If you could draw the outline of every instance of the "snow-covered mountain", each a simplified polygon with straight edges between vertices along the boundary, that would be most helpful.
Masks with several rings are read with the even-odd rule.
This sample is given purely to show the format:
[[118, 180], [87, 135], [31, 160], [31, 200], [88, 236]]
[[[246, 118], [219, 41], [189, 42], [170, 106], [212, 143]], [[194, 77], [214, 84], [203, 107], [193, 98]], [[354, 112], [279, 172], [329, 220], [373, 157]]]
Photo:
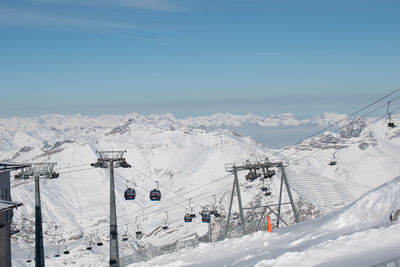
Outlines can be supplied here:
[[[45, 238], [46, 262], [52, 266], [107, 266], [108, 254], [109, 181], [108, 170], [91, 168], [89, 164], [96, 161], [96, 150], [126, 150], [125, 159], [132, 165], [131, 169], [116, 168], [117, 211], [120, 235], [127, 234], [130, 241], [120, 243], [120, 257], [134, 253], [137, 249], [170, 244], [179, 240], [199, 238], [206, 235], [208, 227], [197, 218], [193, 223], [183, 223], [183, 217], [191, 201], [197, 215], [205, 205], [216, 205], [222, 216], [213, 222], [213, 229], [217, 232], [224, 226], [232, 185], [232, 175], [225, 172], [225, 163], [262, 160], [268, 157], [273, 161], [288, 160], [287, 173], [302, 220], [319, 216], [348, 204], [366, 192], [394, 178], [400, 173], [399, 161], [400, 131], [396, 128], [388, 128], [383, 119], [363, 118], [342, 122], [343, 128], [336, 132], [326, 132], [281, 151], [271, 150], [249, 137], [239, 135], [229, 130], [207, 131], [196, 127], [213, 127], [225, 125], [324, 125], [344, 119], [344, 115], [324, 114], [315, 118], [299, 121], [294, 119], [292, 115], [281, 115], [265, 117], [222, 114], [207, 117], [176, 119], [171, 114], [144, 116], [136, 114], [122, 116], [103, 116], [99, 117], [48, 115], [35, 118], [20, 118], [0, 119], [0, 148], [2, 161], [26, 162], [57, 161], [56, 170], [61, 174], [58, 179], [42, 181], [41, 187]], [[24, 266], [34, 245], [34, 206], [33, 183], [28, 181], [12, 180], [12, 198], [25, 203], [15, 214], [15, 227], [22, 231], [13, 237], [13, 261], [16, 266]], [[261, 181], [245, 182], [244, 173], [239, 174], [243, 203], [247, 207], [270, 203], [277, 203], [280, 183], [280, 173], [277, 169], [277, 174], [271, 181], [272, 196], [266, 197], [260, 193]], [[159, 182], [163, 200], [157, 203], [149, 201], [148, 194], [156, 185], [155, 181]], [[124, 201], [123, 193], [127, 186], [137, 188], [137, 199], [133, 201]], [[105, 241], [105, 246], [86, 251], [87, 244], [98, 239]], [[249, 223], [257, 217], [260, 211], [250, 209], [245, 215]], [[62, 251], [65, 246], [71, 251], [71, 255], [54, 258], [53, 254], [58, 250]], [[289, 223], [294, 221], [289, 207], [285, 206], [282, 212]], [[334, 151], [333, 142], [337, 145], [336, 166], [329, 166]], [[134, 237], [137, 227], [145, 234], [139, 241]], [[167, 231], [161, 229], [167, 218], [169, 226]], [[232, 211], [237, 212], [237, 204]]]
[[227, 113], [219, 113], [208, 116], [188, 117], [182, 119], [176, 118], [171, 114], [163, 114], [143, 115], [136, 113], [124, 115], [105, 115], [97, 117], [93, 117], [80, 115], [61, 115], [53, 114], [30, 118], [22, 118], [18, 117], [10, 118], [0, 118], [0, 130], [13, 132], [19, 130], [32, 131], [49, 128], [53, 128], [63, 131], [85, 130], [83, 132], [97, 129], [103, 127], [114, 127], [126, 125], [133, 123], [144, 125], [149, 125], [161, 127], [169, 127], [180, 128], [184, 127], [191, 128], [210, 127], [233, 126], [258, 126], [262, 127], [285, 126], [313, 125], [324, 126], [346, 118], [346, 114], [326, 113], [307, 119], [299, 120], [295, 118], [293, 114], [280, 114], [263, 116], [259, 116], [252, 114], [242, 115], [238, 115]]

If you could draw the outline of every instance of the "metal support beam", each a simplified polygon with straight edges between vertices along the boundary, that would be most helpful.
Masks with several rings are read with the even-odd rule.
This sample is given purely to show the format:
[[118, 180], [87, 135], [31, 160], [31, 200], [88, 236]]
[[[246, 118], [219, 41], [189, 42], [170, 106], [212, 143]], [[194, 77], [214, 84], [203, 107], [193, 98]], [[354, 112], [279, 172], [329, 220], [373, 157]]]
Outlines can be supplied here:
[[110, 174], [110, 261], [109, 259], [110, 266], [114, 266], [118, 267], [119, 265], [119, 253], [118, 238], [117, 221], [116, 212], [115, 197], [114, 174], [114, 160], [110, 160], [109, 162]]
[[272, 208], [268, 207], [267, 207], [271, 212], [277, 216], [277, 218], [281, 220], [287, 227], [288, 224], [280, 217], [281, 216], [277, 214]]
[[39, 181], [40, 175], [36, 173], [35, 178], [35, 266], [38, 267], [44, 267], [45, 265], [44, 254], [43, 239], [42, 218], [41, 210], [40, 189], [40, 179]]
[[241, 218], [242, 234], [245, 235], [246, 233], [245, 219], [244, 217], [242, 204], [240, 192], [239, 183], [238, 178], [237, 171], [234, 172], [235, 178], [236, 188], [238, 200], [240, 216]]
[[[268, 205], [261, 205], [253, 207], [245, 207], [243, 208], [244, 210], [251, 209], [263, 208], [268, 207], [278, 206], [280, 204], [270, 204]], [[281, 203], [281, 205], [287, 205], [291, 203], [289, 202], [283, 202], [285, 203]]]
[[256, 227], [257, 230], [264, 216], [268, 206], [265, 206], [259, 220], [258, 221]]
[[283, 175], [281, 175], [280, 193], [279, 196], [278, 212], [277, 217], [278, 217], [277, 224], [277, 228], [279, 228], [280, 217], [281, 209], [282, 198], [283, 182]]
[[208, 235], [209, 241], [208, 239], [209, 243], [212, 243], [212, 234], [211, 219], [211, 215], [210, 217], [210, 221], [208, 223]]
[[233, 186], [231, 196], [229, 209], [228, 214], [226, 226], [225, 233], [225, 238], [227, 238], [229, 226], [230, 219], [232, 207], [234, 195], [236, 183], [234, 181]]
[[294, 215], [295, 219], [295, 222], [298, 223], [299, 221], [295, 206], [294, 207], [294, 202], [292, 196], [289, 185], [284, 168], [283, 164], [281, 167], [282, 175], [282, 176], [284, 180], [287, 191], [290, 201]]

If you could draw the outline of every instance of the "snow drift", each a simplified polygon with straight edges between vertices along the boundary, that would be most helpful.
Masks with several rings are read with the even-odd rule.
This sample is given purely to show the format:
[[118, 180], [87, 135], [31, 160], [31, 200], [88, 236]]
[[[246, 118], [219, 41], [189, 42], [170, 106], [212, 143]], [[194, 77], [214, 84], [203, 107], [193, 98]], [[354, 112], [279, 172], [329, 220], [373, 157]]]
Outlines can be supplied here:
[[344, 208], [319, 218], [307, 221], [278, 230], [273, 233], [260, 232], [240, 238], [225, 240], [211, 245], [203, 244], [197, 248], [185, 250], [175, 254], [165, 255], [146, 263], [134, 264], [129, 266], [258, 266], [287, 266], [291, 265], [302, 266], [368, 266], [393, 257], [399, 256], [394, 248], [400, 246], [400, 240], [396, 237], [400, 229], [400, 224], [390, 222], [389, 216], [392, 211], [400, 208], [400, 176], [393, 180], [365, 194], [359, 199]]

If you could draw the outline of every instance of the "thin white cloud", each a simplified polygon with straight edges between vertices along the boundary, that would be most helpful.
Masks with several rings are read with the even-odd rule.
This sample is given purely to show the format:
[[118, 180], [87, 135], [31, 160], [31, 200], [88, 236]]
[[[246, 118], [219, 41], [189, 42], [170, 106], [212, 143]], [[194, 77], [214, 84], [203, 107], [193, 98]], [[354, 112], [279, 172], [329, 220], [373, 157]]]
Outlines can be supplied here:
[[108, 6], [121, 7], [146, 9], [158, 11], [171, 12], [181, 11], [187, 9], [187, 6], [180, 4], [183, 0], [32, 0], [33, 2], [45, 4], [52, 4], [75, 5], [81, 5], [98, 6]]
[[141, 26], [132, 24], [117, 23], [108, 21], [88, 19], [84, 19], [75, 17], [59, 16], [36, 12], [9, 8], [0, 8], [0, 25], [19, 26], [35, 26], [58, 27], [82, 27], [86, 29], [133, 29], [142, 28]]

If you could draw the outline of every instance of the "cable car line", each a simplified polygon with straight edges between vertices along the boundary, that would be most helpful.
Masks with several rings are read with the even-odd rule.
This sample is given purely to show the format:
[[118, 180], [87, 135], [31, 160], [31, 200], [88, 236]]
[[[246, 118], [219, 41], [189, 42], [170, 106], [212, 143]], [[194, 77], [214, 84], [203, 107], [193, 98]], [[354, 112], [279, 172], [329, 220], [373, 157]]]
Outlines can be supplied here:
[[[226, 175], [213, 181], [203, 185], [197, 187], [187, 191], [183, 193], [178, 193], [173, 191], [176, 195], [185, 199], [188, 200], [190, 200], [183, 196], [187, 194], [188, 194], [201, 188], [206, 186], [217, 182], [226, 178], [230, 176], [230, 174]], [[120, 177], [126, 180], [126, 177], [125, 177], [121, 175], [116, 172], [115, 171], [115, 175]], [[175, 199], [177, 197], [173, 197], [163, 201], [162, 202], [170, 201]], [[176, 203], [174, 204], [184, 207], [183, 205]], [[199, 203], [198, 205], [197, 203], [196, 205], [200, 207]], [[142, 187], [138, 185], [138, 187], [144, 188]], [[145, 188], [144, 190], [146, 190]]]
[[55, 172], [57, 170], [66, 169], [85, 166], [90, 166], [91, 163], [85, 163], [87, 164], [82, 164], [69, 166], [61, 167], [56, 167], [54, 168]]
[[[369, 115], [383, 107], [386, 106], [386, 102], [385, 104], [381, 105], [373, 110], [367, 113], [360, 117], [360, 118], [364, 118]], [[337, 132], [343, 129], [353, 123], [353, 120], [347, 124], [340, 127], [335, 130], [334, 132]], [[315, 153], [321, 150], [326, 148], [326, 146], [320, 147], [322, 148], [317, 149], [310, 153], [310, 155]], [[386, 116], [386, 114], [373, 121], [368, 123], [365, 124], [368, 125], [377, 121], [380, 119], [381, 119]], [[292, 156], [297, 154], [297, 152], [296, 151], [285, 157], [287, 158], [291, 158]], [[316, 143], [325, 137], [322, 137], [318, 139], [311, 143], [310, 144]], [[398, 97], [396, 97], [392, 102], [400, 98], [400, 96]], [[392, 113], [396, 111], [400, 108], [399, 108], [392, 110]], [[296, 163], [300, 160], [297, 160], [292, 163]], [[305, 138], [304, 140], [306, 140]]]
[[[139, 215], [145, 217], [143, 216], [155, 215], [155, 216], [163, 214], [168, 207], [169, 212], [170, 211], [176, 210], [181, 208], [181, 206], [177, 207], [176, 203], [172, 204], [164, 207], [162, 207], [153, 211], [148, 212], [141, 215]], [[132, 221], [128, 218], [124, 220], [119, 219], [118, 224], [120, 226], [126, 223], [130, 223]], [[214, 190], [216, 192], [223, 188], [227, 188], [232, 186], [232, 184], [230, 183], [223, 186], [219, 187]], [[198, 200], [198, 201], [210, 198], [213, 195], [208, 195], [204, 197], [199, 199]], [[105, 227], [101, 227], [103, 228], [97, 228], [101, 230], [99, 232], [107, 231], [109, 229]], [[118, 217], [120, 218], [130, 216], [132, 215], [128, 213], [129, 214], [122, 215]], [[152, 207], [146, 207], [137, 211], [138, 212], [143, 211]], [[204, 194], [203, 194], [199, 194], [193, 197], [204, 196]], [[170, 207], [176, 207], [174, 208], [170, 209], [172, 208]]]
[[[295, 163], [293, 164], [297, 163], [302, 160], [317, 152], [318, 152], [325, 148], [325, 147], [326, 146], [322, 147], [313, 151], [306, 155], [292, 162]], [[386, 115], [386, 114], [382, 116], [381, 116], [374, 120], [369, 123], [365, 124], [368, 125], [375, 123], [375, 122], [380, 120], [384, 118]], [[391, 112], [394, 112], [398, 110], [400, 110], [400, 107], [399, 107], [395, 109]]]
[[[177, 207], [169, 210], [175, 210], [182, 207], [184, 208], [186, 207], [182, 205], [177, 203], [172, 202], [173, 204], [163, 207], [160, 208], [156, 210], [145, 213], [141, 216], [156, 214], [154, 215], [162, 214], [165, 210], [166, 209], [172, 207]], [[198, 189], [203, 187], [214, 183], [226, 178], [230, 175], [226, 175], [214, 181], [200, 186], [184, 193], [185, 194], [187, 194]], [[230, 187], [231, 185], [231, 181], [230, 183], [216, 188], [212, 191], [216, 192], [223, 188]], [[99, 234], [98, 233], [104, 231], [109, 229], [107, 228], [99, 228], [97, 227], [97, 235]], [[212, 197], [212, 195], [208, 196], [206, 196], [202, 198], [198, 199], [198, 201], [206, 199]], [[145, 207], [137, 211], [139, 212], [147, 209], [151, 209], [153, 207]], [[129, 220], [128, 218], [127, 221], [121, 220], [119, 220], [119, 225], [130, 221]], [[192, 198], [196, 198], [200, 196], [204, 196], [205, 195], [201, 193], [192, 197]], [[170, 201], [174, 200], [176, 198], [171, 198], [163, 201], [164, 203]], [[117, 173], [114, 174], [126, 180], [128, 180], [126, 178]], [[118, 217], [120, 218], [132, 215], [130, 214], [129, 213]], [[87, 234], [96, 233], [96, 231], [92, 232], [87, 232]], [[80, 234], [80, 231], [75, 232]], [[198, 203], [196, 205], [201, 207]]]
[[[307, 137], [302, 139], [299, 141], [290, 146], [288, 146], [272, 154], [271, 157], [275, 156], [282, 153], [283, 151], [287, 150], [291, 147], [300, 144], [306, 140], [310, 138], [320, 134], [331, 128], [336, 125], [337, 125], [346, 120], [352, 117], [370, 107], [376, 104], [394, 94], [400, 91], [400, 88], [399, 88], [386, 95], [362, 108], [356, 111], [342, 119], [334, 123], [329, 125], [326, 127]], [[393, 99], [392, 102], [398, 99], [400, 96], [399, 96]]]

